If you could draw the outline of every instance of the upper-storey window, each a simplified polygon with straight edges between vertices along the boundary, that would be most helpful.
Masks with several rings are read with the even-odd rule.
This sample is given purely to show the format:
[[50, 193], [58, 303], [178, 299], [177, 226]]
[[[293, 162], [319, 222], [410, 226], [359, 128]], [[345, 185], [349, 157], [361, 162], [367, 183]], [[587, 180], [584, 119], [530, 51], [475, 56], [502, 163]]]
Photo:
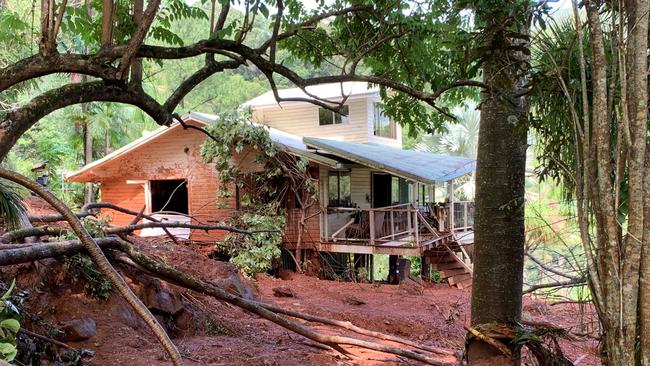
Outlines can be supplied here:
[[349, 108], [346, 104], [340, 108], [340, 113], [336, 113], [328, 109], [323, 108], [319, 108], [319, 125], [326, 125], [339, 124], [348, 122], [349, 116]]
[[383, 109], [375, 102], [374, 107], [373, 119], [374, 133], [375, 137], [376, 136], [394, 139], [396, 138], [396, 127], [395, 123], [390, 120], [388, 116], [384, 113]]

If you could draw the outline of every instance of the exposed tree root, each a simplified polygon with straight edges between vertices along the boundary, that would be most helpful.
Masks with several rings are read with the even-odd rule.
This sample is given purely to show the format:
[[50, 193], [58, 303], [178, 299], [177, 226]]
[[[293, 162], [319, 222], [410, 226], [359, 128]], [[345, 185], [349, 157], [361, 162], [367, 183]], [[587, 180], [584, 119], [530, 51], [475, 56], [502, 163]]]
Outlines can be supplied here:
[[182, 360], [180, 354], [163, 328], [147, 308], [133, 292], [120, 275], [109, 262], [100, 248], [85, 228], [77, 217], [67, 206], [49, 191], [32, 180], [19, 174], [0, 167], [0, 177], [14, 182], [32, 191], [49, 203], [53, 208], [59, 212], [63, 219], [69, 223], [71, 229], [77, 236], [80, 240], [83, 246], [99, 269], [105, 274], [133, 309], [148, 325], [170, 356], [174, 365], [182, 365]]
[[[392, 354], [432, 365], [454, 365], [455, 362], [438, 359], [415, 350], [409, 350], [380, 343], [342, 336], [328, 335], [315, 331], [311, 328], [288, 319], [278, 314], [282, 314], [302, 319], [340, 327], [365, 335], [384, 340], [392, 341], [430, 352], [447, 355], [453, 355], [452, 351], [417, 344], [409, 340], [357, 327], [348, 322], [334, 320], [289, 310], [273, 305], [247, 300], [239, 296], [232, 294], [217, 286], [175, 269], [165, 264], [152, 259], [127, 242], [117, 237], [96, 239], [98, 245], [106, 249], [115, 249], [126, 254], [132, 261], [148, 272], [169, 282], [216, 298], [239, 307], [301, 335], [313, 341], [329, 346], [345, 354], [349, 353], [341, 346], [354, 346]], [[78, 240], [53, 243], [41, 243], [14, 249], [0, 250], [0, 265], [15, 264], [61, 255], [68, 255], [81, 251], [85, 248]]]

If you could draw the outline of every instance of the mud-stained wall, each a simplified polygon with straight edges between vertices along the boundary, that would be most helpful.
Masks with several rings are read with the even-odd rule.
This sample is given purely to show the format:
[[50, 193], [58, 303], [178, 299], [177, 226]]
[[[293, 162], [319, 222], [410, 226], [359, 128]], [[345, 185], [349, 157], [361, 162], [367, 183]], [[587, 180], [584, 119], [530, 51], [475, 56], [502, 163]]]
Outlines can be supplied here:
[[[188, 186], [189, 213], [200, 222], [208, 224], [216, 224], [228, 218], [235, 207], [234, 197], [224, 202], [228, 208], [219, 208], [217, 204], [218, 174], [211, 164], [204, 164], [198, 151], [206, 136], [195, 130], [185, 130], [176, 126], [173, 130], [104, 165], [101, 170], [96, 172], [99, 177], [102, 202], [111, 202], [138, 212], [146, 204], [145, 185], [147, 180], [176, 179], [188, 179]], [[194, 240], [210, 240], [221, 239], [226, 233], [212, 230], [209, 234], [202, 231], [193, 231], [190, 236]], [[107, 209], [105, 214], [110, 215], [114, 225], [126, 225], [132, 220], [132, 216], [123, 214]]]

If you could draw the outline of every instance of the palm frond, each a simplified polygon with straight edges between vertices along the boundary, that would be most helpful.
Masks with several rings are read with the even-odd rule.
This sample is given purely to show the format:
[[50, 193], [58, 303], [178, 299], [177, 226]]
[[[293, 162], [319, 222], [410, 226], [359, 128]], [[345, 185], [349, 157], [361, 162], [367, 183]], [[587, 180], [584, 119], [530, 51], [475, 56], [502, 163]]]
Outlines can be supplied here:
[[8, 230], [13, 230], [19, 228], [20, 226], [21, 217], [25, 214], [26, 210], [22, 202], [22, 198], [17, 189], [10, 183], [4, 180], [0, 180], [0, 219], [5, 225]]

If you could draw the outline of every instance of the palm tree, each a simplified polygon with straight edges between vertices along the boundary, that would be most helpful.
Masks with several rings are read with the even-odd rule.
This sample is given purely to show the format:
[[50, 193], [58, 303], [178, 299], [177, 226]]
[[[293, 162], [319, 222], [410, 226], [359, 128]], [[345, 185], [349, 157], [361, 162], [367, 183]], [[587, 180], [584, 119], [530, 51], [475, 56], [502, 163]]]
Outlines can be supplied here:
[[[446, 132], [438, 134], [423, 136], [419, 142], [415, 145], [414, 149], [439, 154], [476, 158], [477, 154], [479, 128], [480, 122], [480, 113], [476, 105], [473, 101], [469, 101], [464, 108], [458, 108], [453, 112], [457, 117], [457, 121], [452, 123], [447, 122], [444, 127]], [[460, 181], [455, 191], [462, 199], [472, 200], [474, 197], [475, 181], [473, 173], [466, 181]]]
[[421, 141], [416, 144], [415, 150], [425, 151], [440, 154], [476, 158], [480, 118], [480, 113], [476, 107], [476, 103], [472, 102], [468, 102], [466, 107], [456, 109], [453, 114], [457, 116], [457, 122], [447, 122], [444, 127], [446, 132], [432, 135], [426, 135], [422, 137]]

